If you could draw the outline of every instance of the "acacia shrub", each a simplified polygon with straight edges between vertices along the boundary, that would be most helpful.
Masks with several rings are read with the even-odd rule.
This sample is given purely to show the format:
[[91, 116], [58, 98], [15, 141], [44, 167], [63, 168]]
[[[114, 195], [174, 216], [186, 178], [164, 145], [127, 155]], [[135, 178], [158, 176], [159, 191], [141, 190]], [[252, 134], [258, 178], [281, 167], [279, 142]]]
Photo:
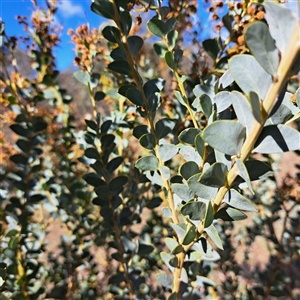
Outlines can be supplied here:
[[[259, 297], [292, 295], [298, 283], [290, 281], [289, 289], [284, 283], [291, 277], [284, 277], [280, 267], [283, 256], [293, 267], [298, 249], [297, 239], [299, 234], [295, 210], [299, 209], [297, 195], [285, 198], [272, 197], [272, 203], [262, 200], [271, 190], [263, 183], [272, 171], [268, 154], [297, 150], [300, 144], [300, 132], [287, 125], [299, 118], [299, 92], [291, 83], [287, 86], [294, 94], [286, 92], [288, 78], [295, 73], [299, 51], [299, 26], [293, 15], [285, 8], [275, 3], [234, 5], [223, 18], [224, 28], [230, 32], [230, 39], [209, 39], [203, 42], [203, 47], [213, 61], [212, 66], [194, 56], [191, 74], [182, 74], [183, 47], [180, 41], [180, 12], [172, 13], [164, 6], [133, 6], [131, 1], [102, 1], [91, 4], [91, 10], [112, 22], [101, 30], [90, 30], [85, 24], [70, 34], [76, 46], [76, 63], [80, 68], [74, 75], [87, 89], [93, 109], [93, 118], [85, 120], [86, 130], [80, 130], [70, 109], [71, 97], [59, 86], [52, 48], [60, 42], [51, 25], [51, 19], [56, 11], [55, 4], [48, 5], [48, 10], [33, 14], [34, 41], [30, 52], [35, 78], [27, 79], [16, 69], [3, 75], [3, 103], [15, 114], [10, 127], [17, 135], [18, 153], [7, 156], [14, 165], [5, 164], [1, 180], [6, 191], [1, 202], [1, 232], [3, 239], [1, 255], [1, 288], [5, 297], [13, 299], [112, 299], [200, 299], [209, 295], [216, 298], [218, 294], [232, 300], [240, 296]], [[269, 259], [277, 261], [266, 282], [249, 282], [244, 290], [236, 281], [241, 272], [232, 253], [233, 245], [230, 241], [236, 221], [247, 218], [246, 212], [258, 215], [258, 219], [247, 228], [247, 244], [251, 242], [259, 232], [277, 248]], [[173, 80], [172, 88], [164, 90], [165, 81], [156, 69], [151, 70], [151, 58], [142, 52], [145, 41], [137, 27], [147, 18], [147, 10], [154, 10], [155, 16], [147, 21], [148, 34], [154, 36], [153, 51], [171, 72]], [[50, 252], [46, 264], [40, 260], [40, 255], [45, 252], [45, 235], [54, 217], [62, 220], [68, 233], [61, 237], [60, 254]], [[283, 210], [285, 221], [281, 239], [276, 239], [272, 227]], [[9, 56], [13, 59], [15, 42], [2, 31]], [[218, 265], [229, 281], [212, 281]], [[100, 115], [101, 100], [111, 103], [109, 115]], [[99, 267], [93, 247], [101, 248], [102, 260]], [[34, 215], [39, 208], [44, 212], [40, 220]], [[254, 153], [263, 153], [267, 158], [258, 160]], [[256, 192], [261, 194], [262, 203], [252, 195]], [[211, 12], [216, 13], [219, 6], [212, 6]], [[257, 271], [254, 275], [264, 277], [265, 273]], [[136, 25], [131, 26], [138, 10]], [[27, 19], [20, 22], [28, 26]]]

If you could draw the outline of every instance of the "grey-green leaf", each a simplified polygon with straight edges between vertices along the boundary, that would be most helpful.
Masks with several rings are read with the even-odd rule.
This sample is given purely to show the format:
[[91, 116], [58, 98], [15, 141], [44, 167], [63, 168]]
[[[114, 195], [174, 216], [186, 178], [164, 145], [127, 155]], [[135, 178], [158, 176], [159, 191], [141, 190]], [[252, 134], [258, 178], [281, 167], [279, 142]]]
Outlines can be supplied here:
[[216, 196], [218, 189], [219, 188], [208, 186], [207, 186], [199, 182], [199, 180], [200, 174], [197, 174], [193, 176], [188, 180], [188, 184], [191, 190], [199, 197], [203, 199], [212, 199]]
[[171, 187], [172, 191], [184, 201], [188, 201], [194, 198], [194, 194], [189, 188], [187, 185], [178, 183], [175, 183], [171, 185]]
[[160, 119], [155, 125], [155, 132], [157, 139], [159, 139], [163, 138], [173, 130], [176, 124], [176, 120], [168, 118], [163, 118], [165, 119]]
[[107, 0], [97, 0], [93, 2], [91, 6], [91, 10], [95, 13], [106, 18], [110, 19], [114, 19], [114, 11], [113, 4], [111, 1]]
[[108, 65], [108, 68], [113, 71], [124, 75], [131, 75], [131, 69], [129, 63], [125, 60], [118, 60], [114, 61]]
[[282, 5], [270, 1], [266, 1], [264, 4], [266, 11], [266, 19], [268, 23], [271, 35], [275, 39], [277, 48], [278, 47], [282, 54], [285, 50], [288, 45], [292, 35], [294, 29], [297, 23], [297, 21], [290, 10]]
[[166, 53], [168, 50], [167, 46], [162, 42], [160, 41], [153, 44], [153, 49], [156, 55], [162, 58], [164, 58]]
[[231, 99], [234, 110], [237, 116], [240, 123], [246, 127], [246, 131], [248, 135], [249, 134], [253, 125], [254, 121], [254, 117], [249, 103], [245, 97], [239, 92], [235, 91], [234, 90], [231, 94]]
[[157, 169], [159, 165], [158, 159], [155, 156], [151, 155], [150, 156], [146, 156], [139, 159], [137, 161], [135, 165], [139, 170], [146, 170], [153, 171], [157, 170]]
[[261, 110], [261, 102], [258, 96], [255, 92], [251, 91], [250, 90], [249, 96], [249, 100], [250, 102], [253, 115], [257, 122], [258, 121], [259, 123], [263, 122], [261, 120], [261, 114], [260, 116]]
[[211, 201], [208, 201], [206, 204], [206, 209], [204, 221], [204, 228], [205, 228], [209, 227], [212, 223], [214, 219], [214, 213]]
[[143, 46], [144, 42], [142, 38], [138, 36], [130, 36], [128, 39], [128, 44], [131, 55], [133, 56], [137, 55], [139, 51], [140, 51]]
[[220, 121], [216, 121], [209, 125], [203, 132], [203, 138], [211, 147], [215, 148], [221, 152], [230, 155], [235, 155], [239, 154], [246, 136], [246, 128], [241, 124], [237, 122], [229, 120], [224, 120]]
[[136, 86], [129, 84], [124, 84], [118, 91], [118, 93], [127, 98], [134, 104], [138, 106], [143, 106], [143, 100], [141, 92], [136, 88]]
[[175, 145], [171, 144], [163, 144], [159, 146], [158, 150], [160, 157], [160, 159], [164, 162], [169, 160], [178, 153], [178, 149]]
[[283, 125], [279, 124], [280, 125], [272, 125], [264, 127], [261, 133], [256, 142], [255, 147], [253, 151], [256, 152], [268, 154], [275, 153], [280, 153], [289, 151], [300, 150], [300, 132], [288, 126]]
[[80, 82], [85, 85], [89, 85], [88, 84], [90, 81], [90, 74], [89, 76], [88, 72], [79, 70], [74, 73], [74, 77]]
[[257, 21], [259, 22], [254, 22], [249, 25], [246, 29], [244, 34], [247, 45], [252, 53], [263, 68], [267, 72], [271, 75], [275, 77], [279, 63], [279, 54], [277, 48], [276, 48], [274, 39], [271, 36], [267, 25], [263, 22]]
[[181, 166], [179, 171], [183, 178], [187, 180], [192, 176], [198, 173], [199, 172], [199, 168], [198, 164], [193, 161], [189, 161], [187, 162], [186, 162], [182, 165]]
[[155, 17], [148, 21], [147, 25], [149, 30], [155, 35], [162, 38], [164, 37], [167, 31], [167, 30], [166, 26], [164, 22]]
[[183, 142], [188, 144], [193, 145], [195, 144], [195, 139], [197, 135], [201, 133], [201, 130], [196, 128], [188, 128], [184, 130], [179, 134], [179, 140]]
[[231, 104], [231, 100], [230, 93], [226, 91], [222, 91], [218, 93], [217, 93], [214, 98], [213, 101], [217, 108], [217, 112], [219, 113], [227, 109]]
[[219, 235], [217, 230], [213, 224], [211, 225], [207, 228], [205, 230], [208, 235], [210, 238], [215, 244], [219, 249], [223, 250], [223, 248], [222, 241]]
[[227, 193], [224, 198], [225, 202], [234, 208], [241, 210], [254, 212], [257, 211], [255, 207], [250, 200], [249, 200], [234, 189], [230, 189]]
[[153, 150], [155, 148], [156, 144], [156, 140], [154, 135], [150, 133], [149, 133], [142, 135], [139, 140], [139, 143], [145, 148], [149, 150]]
[[168, 50], [165, 54], [165, 60], [168, 66], [173, 70], [175, 69], [175, 62], [174, 60], [173, 53], [169, 51]]
[[183, 245], [188, 245], [195, 239], [197, 230], [196, 229], [196, 228], [193, 224], [188, 230], [186, 233], [186, 234], [182, 242]]
[[233, 221], [242, 220], [247, 218], [247, 215], [240, 211], [236, 209], [229, 207], [222, 207], [215, 215], [215, 219], [221, 219], [224, 221]]
[[248, 171], [244, 163], [238, 158], [236, 158], [235, 161], [236, 165], [237, 163], [238, 173], [240, 177], [246, 182], [249, 189], [252, 193], [253, 195], [254, 193], [254, 192], [251, 181], [250, 177], [248, 173]]
[[232, 57], [229, 61], [229, 68], [232, 75], [235, 81], [245, 94], [249, 94], [250, 90], [256, 92], [260, 99], [264, 99], [267, 93], [272, 82], [272, 76], [265, 71], [253, 56], [241, 54], [242, 55], [237, 55]]
[[220, 187], [224, 185], [226, 181], [227, 169], [226, 165], [222, 163], [218, 162], [217, 162], [213, 164], [207, 169], [205, 171], [200, 177], [199, 183], [212, 187]]
[[206, 209], [206, 205], [204, 202], [196, 201], [191, 201], [182, 206], [181, 211], [182, 214], [189, 217], [192, 220], [198, 220], [200, 221], [204, 219]]
[[127, 11], [125, 10], [121, 12], [120, 17], [121, 22], [124, 34], [127, 36], [129, 34], [132, 24], [132, 19], [130, 13]]

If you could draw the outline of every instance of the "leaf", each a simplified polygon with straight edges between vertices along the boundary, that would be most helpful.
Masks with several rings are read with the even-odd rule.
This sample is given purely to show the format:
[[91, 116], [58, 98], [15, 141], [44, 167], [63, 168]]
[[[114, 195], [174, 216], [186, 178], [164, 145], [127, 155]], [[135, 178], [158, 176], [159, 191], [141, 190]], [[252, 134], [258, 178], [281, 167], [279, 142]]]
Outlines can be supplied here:
[[110, 191], [112, 191], [113, 192], [128, 183], [128, 177], [123, 175], [124, 176], [120, 176], [116, 177], [110, 181], [109, 186], [108, 184]]
[[178, 151], [178, 149], [175, 145], [171, 144], [161, 144], [163, 145], [159, 145], [158, 150], [159, 155], [161, 160], [164, 162], [168, 161], [176, 155]]
[[167, 28], [164, 22], [160, 20], [156, 17], [153, 17], [152, 19], [148, 21], [147, 25], [149, 30], [155, 35], [159, 37], [163, 38], [167, 32]]
[[151, 245], [142, 243], [139, 243], [137, 254], [141, 256], [146, 256], [152, 253], [154, 249], [155, 248]]
[[154, 197], [154, 198], [149, 199], [149, 201], [146, 206], [147, 208], [152, 209], [157, 207], [161, 205], [162, 201], [162, 199], [158, 197]]
[[118, 48], [113, 49], [110, 54], [111, 57], [115, 60], [127, 60], [126, 55], [124, 51], [122, 51], [120, 47], [116, 47]]
[[219, 235], [217, 230], [213, 224], [211, 225], [205, 229], [206, 232], [210, 238], [219, 249], [224, 250], [223, 248], [222, 241]]
[[272, 77], [264, 70], [253, 56], [241, 54], [242, 55], [236, 55], [229, 59], [229, 68], [231, 73], [237, 84], [242, 90], [245, 94], [249, 94], [251, 90], [258, 94], [260, 99], [264, 99], [267, 93], [272, 82]]
[[223, 23], [225, 27], [229, 32], [230, 34], [232, 31], [232, 24], [234, 20], [233, 15], [232, 15], [229, 13], [228, 13], [222, 17], [222, 23]]
[[106, 18], [110, 19], [114, 19], [114, 11], [113, 4], [111, 1], [107, 0], [96, 0], [92, 3], [91, 8], [91, 10], [95, 13]]
[[214, 212], [211, 201], [208, 201], [206, 204], [206, 210], [204, 220], [204, 228], [205, 228], [209, 227], [212, 223], [214, 219]]
[[109, 69], [115, 72], [125, 75], [131, 75], [131, 69], [129, 63], [125, 60], [118, 60], [111, 62], [108, 66]]
[[188, 230], [186, 233], [186, 234], [182, 242], [183, 245], [189, 245], [196, 237], [197, 230], [195, 226], [193, 224]]
[[205, 143], [203, 139], [200, 134], [198, 134], [195, 139], [195, 146], [198, 152], [202, 158], [204, 157], [205, 149]]
[[265, 163], [261, 161], [251, 159], [246, 161], [245, 164], [246, 167], [251, 181], [260, 180], [261, 180], [267, 177], [271, 174], [273, 173], [273, 171], [271, 167]]
[[197, 135], [201, 133], [201, 130], [196, 128], [188, 128], [184, 130], [179, 134], [179, 140], [183, 142], [188, 144], [193, 145], [195, 144], [195, 139]]
[[224, 198], [224, 201], [229, 205], [234, 208], [241, 210], [254, 212], [257, 211], [255, 207], [250, 200], [249, 200], [239, 193], [234, 189], [230, 189], [226, 194]]
[[193, 161], [197, 163], [198, 164], [200, 164], [201, 160], [201, 158], [197, 151], [192, 147], [191, 146], [183, 145], [179, 145], [179, 154], [187, 161]]
[[160, 166], [159, 169], [159, 171], [161, 175], [165, 180], [169, 180], [171, 175], [170, 170], [167, 166]]
[[186, 107], [188, 102], [189, 101], [185, 98], [187, 97], [182, 96], [182, 94], [178, 91], [174, 90], [174, 94], [176, 98], [180, 104]]
[[166, 53], [168, 50], [168, 49], [164, 42], [159, 41], [159, 42], [154, 43], [153, 45], [153, 49], [155, 53], [158, 57], [164, 58]]
[[173, 255], [169, 253], [164, 252], [160, 252], [160, 255], [162, 259], [165, 264], [169, 269], [172, 273], [174, 269], [175, 268], [171, 265], [169, 264], [171, 263], [169, 263], [172, 258], [174, 258], [174, 255]]
[[183, 178], [187, 180], [192, 176], [198, 173], [199, 172], [199, 168], [198, 164], [193, 161], [189, 161], [180, 166], [179, 171]]
[[172, 250], [173, 252], [173, 248], [174, 249], [178, 246], [178, 242], [173, 238], [166, 237], [164, 241], [167, 246], [171, 252]]
[[156, 78], [158, 79], [153, 79], [148, 81], [144, 84], [143, 89], [147, 99], [148, 99], [157, 93], [158, 93], [163, 89], [165, 82], [166, 81], [160, 78]]
[[89, 158], [98, 159], [100, 158], [98, 151], [94, 148], [87, 148], [85, 151], [85, 156]]
[[133, 56], [137, 55], [143, 46], [144, 42], [142, 38], [138, 36], [130, 36], [127, 41], [128, 43], [129, 49], [132, 56]]
[[131, 29], [132, 23], [132, 19], [130, 13], [127, 11], [125, 10], [120, 13], [120, 19], [122, 26], [124, 35], [128, 35]]
[[214, 98], [213, 101], [217, 108], [217, 112], [220, 113], [228, 108], [231, 104], [231, 97], [229, 92], [225, 91], [220, 91], [222, 92], [217, 93]]
[[[184, 224], [171, 224], [171, 226], [178, 236], [182, 238], [185, 236], [186, 230], [186, 225]], [[172, 252], [175, 254], [174, 249]], [[181, 252], [181, 248], [180, 251], [176, 253], [177, 255], [177, 253]], [[179, 248], [179, 246], [183, 247], [180, 245], [178, 245]]]
[[286, 105], [282, 104], [281, 104], [274, 114], [270, 117], [268, 121], [273, 124], [275, 125], [282, 124], [288, 121], [293, 115], [291, 111]]
[[215, 39], [208, 39], [204, 41], [203, 42], [203, 47], [208, 54], [215, 60], [217, 57], [220, 50], [218, 39], [217, 38]]
[[204, 276], [198, 276], [197, 274], [196, 279], [193, 284], [193, 286], [198, 287], [196, 288], [201, 288], [209, 286], [216, 286], [216, 283], [210, 279]]
[[168, 51], [165, 54], [165, 60], [168, 66], [173, 70], [175, 69], [175, 65], [174, 58], [172, 52]]
[[277, 48], [276, 48], [274, 39], [271, 36], [267, 25], [264, 22], [258, 21], [252, 23], [248, 26], [247, 26], [244, 34], [246, 43], [251, 52], [266, 72], [275, 77], [277, 70], [279, 63], [279, 54]]
[[274, 153], [280, 153], [290, 151], [299, 150], [300, 146], [300, 133], [296, 130], [290, 127], [284, 125], [278, 124], [280, 125], [271, 125], [264, 127], [254, 146], [254, 152], [269, 154]]
[[106, 185], [105, 181], [102, 180], [100, 175], [99, 175], [95, 173], [88, 173], [84, 175], [83, 178], [88, 184], [93, 186], [96, 187], [100, 186], [101, 185]]
[[249, 103], [245, 97], [239, 92], [235, 91], [234, 90], [231, 94], [231, 99], [234, 110], [237, 116], [240, 123], [246, 127], [246, 131], [248, 135], [251, 131], [252, 127], [254, 123], [254, 117]]
[[246, 135], [246, 128], [241, 124], [237, 122], [229, 120], [224, 120], [220, 121], [216, 121], [209, 125], [203, 132], [203, 139], [212, 147], [223, 153], [230, 155], [237, 155], [239, 154], [245, 139]]
[[88, 84], [90, 81], [90, 75], [85, 71], [83, 71], [79, 70], [74, 73], [74, 77], [80, 82], [85, 85], [89, 85]]
[[95, 101], [99, 101], [103, 100], [106, 96], [106, 94], [105, 93], [101, 91], [97, 91], [95, 94]]
[[26, 165], [28, 161], [28, 160], [24, 155], [20, 154], [16, 154], [9, 157], [9, 159], [13, 162], [18, 165]]
[[143, 106], [144, 104], [141, 92], [136, 88], [136, 86], [129, 84], [124, 84], [118, 91], [118, 93], [127, 98], [134, 104], [138, 106]]
[[145, 174], [146, 176], [153, 185], [155, 184], [159, 186], [163, 186], [163, 182], [162, 178], [158, 172], [156, 171], [147, 171], [149, 170], [145, 171]]
[[158, 169], [159, 164], [158, 160], [155, 156], [151, 155], [150, 156], [146, 156], [139, 159], [137, 161], [135, 164], [136, 168], [137, 168], [140, 170], [145, 170], [154, 171]]
[[197, 220], [202, 221], [205, 215], [206, 205], [204, 202], [196, 201], [193, 200], [183, 205], [181, 209], [181, 213], [186, 216], [190, 216], [188, 217], [192, 220]]
[[234, 82], [234, 79], [231, 74], [230, 70], [227, 70], [221, 77], [219, 80], [219, 87], [221, 87], [223, 89], [227, 88], [230, 85]]
[[197, 97], [199, 97], [204, 94], [208, 95], [211, 98], [209, 99], [213, 99], [215, 95], [215, 94], [212, 90], [212, 89], [207, 86], [203, 85], [198, 85], [200, 84], [196, 85], [194, 89], [193, 90], [194, 95]]
[[140, 125], [136, 126], [133, 130], [133, 135], [138, 139], [140, 139], [141, 136], [145, 134], [149, 133], [149, 129], [148, 126], [144, 125]]
[[264, 3], [266, 11], [265, 17], [268, 23], [270, 32], [272, 36], [276, 42], [276, 46], [280, 49], [282, 56], [287, 47], [291, 38], [294, 29], [297, 23], [297, 21], [294, 17], [291, 11], [287, 8], [281, 5], [268, 1]]
[[173, 193], [174, 193], [178, 196], [184, 201], [188, 201], [194, 198], [194, 194], [189, 188], [187, 185], [178, 183], [175, 183], [171, 185], [171, 189]]
[[251, 105], [252, 113], [254, 117], [260, 124], [262, 123], [261, 116], [261, 105], [260, 107], [261, 102], [258, 96], [255, 92], [251, 91], [249, 93], [249, 100]]
[[172, 17], [168, 19], [165, 23], [166, 29], [166, 33], [168, 33], [172, 31], [173, 30], [174, 30], [176, 23], [176, 18]]
[[247, 218], [247, 215], [240, 211], [236, 209], [229, 207], [222, 207], [215, 215], [215, 219], [221, 219], [224, 221], [233, 221], [242, 220]]
[[114, 158], [107, 164], [108, 165], [106, 167], [107, 171], [111, 173], [117, 169], [122, 163], [124, 159], [122, 159], [124, 158], [119, 156]]
[[19, 149], [25, 153], [29, 153], [29, 152], [31, 148], [31, 143], [28, 141], [23, 139], [19, 139], [16, 143], [16, 144], [19, 148]]
[[189, 186], [192, 191], [199, 197], [203, 199], [208, 199], [206, 200], [212, 199], [216, 196], [218, 189], [218, 188], [207, 186], [203, 184], [198, 181], [200, 176], [201, 175], [197, 174], [189, 178], [188, 183]]
[[156, 279], [159, 284], [167, 288], [172, 288], [173, 280], [173, 275], [166, 274], [165, 272], [160, 272], [160, 273], [156, 275]]
[[205, 114], [206, 118], [209, 118], [212, 113], [213, 108], [212, 103], [212, 102], [209, 96], [205, 94], [203, 94], [202, 96], [201, 94], [199, 101], [200, 99], [200, 105], [204, 114]]
[[163, 207], [162, 210], [161, 209], [164, 218], [172, 218], [172, 213], [171, 209], [167, 207]]
[[178, 32], [175, 30], [170, 31], [167, 35], [167, 38], [169, 46], [169, 47], [172, 51], [175, 46], [178, 38]]
[[246, 182], [248, 187], [252, 194], [254, 194], [254, 191], [252, 185], [251, 180], [246, 167], [242, 161], [238, 158], [236, 158], [235, 161], [236, 165], [237, 163], [238, 172], [239, 176], [241, 176], [245, 182]]
[[213, 187], [220, 187], [224, 185], [226, 181], [227, 169], [226, 165], [222, 163], [217, 162], [213, 164], [208, 168], [205, 171], [200, 177], [199, 182], [202, 184]]
[[113, 26], [107, 26], [102, 30], [102, 34], [105, 39], [113, 43], [119, 43], [121, 39], [121, 35], [119, 29], [117, 27]]
[[148, 133], [143, 135], [142, 135], [139, 140], [139, 143], [145, 148], [149, 150], [153, 150], [155, 148], [156, 144], [156, 139], [154, 135], [155, 134]]
[[173, 119], [167, 118], [163, 118], [156, 122], [155, 127], [155, 133], [158, 140], [165, 137], [168, 134], [173, 130], [175, 126], [177, 121]]

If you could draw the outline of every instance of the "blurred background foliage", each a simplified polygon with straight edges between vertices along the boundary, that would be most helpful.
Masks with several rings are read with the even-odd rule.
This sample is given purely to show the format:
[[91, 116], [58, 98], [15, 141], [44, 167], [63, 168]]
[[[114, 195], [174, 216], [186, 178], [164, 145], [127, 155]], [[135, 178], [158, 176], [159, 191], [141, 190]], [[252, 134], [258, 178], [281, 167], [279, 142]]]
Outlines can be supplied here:
[[[119, 87], [129, 81], [125, 76], [108, 68], [112, 53], [117, 47], [113, 37], [102, 33], [104, 26], [91, 28], [85, 23], [75, 29], [69, 29], [68, 33], [74, 46], [74, 67], [61, 73], [56, 69], [55, 50], [59, 43], [58, 28], [53, 27], [51, 21], [57, 12], [56, 1], [49, 1], [45, 10], [33, 1], [34, 10], [30, 19], [20, 16], [16, 17], [26, 33], [23, 39], [5, 35], [5, 24], [1, 23], [1, 37], [2, 43], [0, 85], [1, 90], [0, 175], [1, 188], [0, 193], [0, 299], [160, 299], [173, 299], [167, 277], [159, 280], [156, 276], [161, 269], [168, 272], [161, 255], [174, 235], [167, 212], [161, 209], [168, 204], [163, 190], [156, 182], [134, 167], [134, 163], [147, 152], [137, 143], [140, 133], [135, 128], [148, 125], [142, 111], [133, 106], [131, 102], [118, 94]], [[215, 224], [222, 240], [224, 250], [210, 249], [208, 257], [189, 259], [184, 263], [193, 286], [180, 299], [300, 299], [300, 207], [300, 150], [278, 155], [259, 155], [259, 159], [270, 164], [274, 174], [254, 184], [255, 195], [245, 193], [255, 204], [258, 212], [247, 213], [249, 218], [238, 223], [219, 221]], [[228, 68], [228, 58], [238, 54], [249, 54], [249, 49], [245, 42], [244, 29], [249, 23], [265, 19], [263, 4], [249, 1], [235, 3], [206, 2], [213, 21], [213, 29], [220, 37], [201, 41], [197, 38], [200, 25], [197, 1], [170, 0], [163, 13], [166, 19], [176, 18], [178, 37], [176, 48], [182, 57], [178, 66], [179, 76], [186, 76], [185, 87], [188, 98], [192, 97], [192, 90], [199, 84], [209, 84], [208, 79], [220, 78]], [[147, 28], [146, 24], [149, 20], [149, 11], [154, 13], [158, 8], [156, 1], [149, 4], [141, 1], [118, 1], [133, 15], [133, 24], [129, 34], [143, 37], [143, 47], [133, 57], [141, 77], [146, 80], [162, 77], [166, 83], [161, 95], [161, 106], [156, 112], [159, 117], [177, 118], [176, 126], [166, 141], [178, 141], [178, 136], [184, 129], [193, 127], [193, 119], [176, 99], [174, 92], [178, 87], [178, 83], [165, 61], [156, 55], [153, 43], [158, 41]], [[173, 177], [184, 160], [179, 156], [166, 162]], [[295, 98], [300, 78], [297, 74], [290, 78], [287, 89]], [[208, 121], [203, 113], [194, 112], [203, 129]], [[292, 124], [299, 131], [299, 119]], [[27, 51], [20, 50], [19, 44], [26, 45]]]

